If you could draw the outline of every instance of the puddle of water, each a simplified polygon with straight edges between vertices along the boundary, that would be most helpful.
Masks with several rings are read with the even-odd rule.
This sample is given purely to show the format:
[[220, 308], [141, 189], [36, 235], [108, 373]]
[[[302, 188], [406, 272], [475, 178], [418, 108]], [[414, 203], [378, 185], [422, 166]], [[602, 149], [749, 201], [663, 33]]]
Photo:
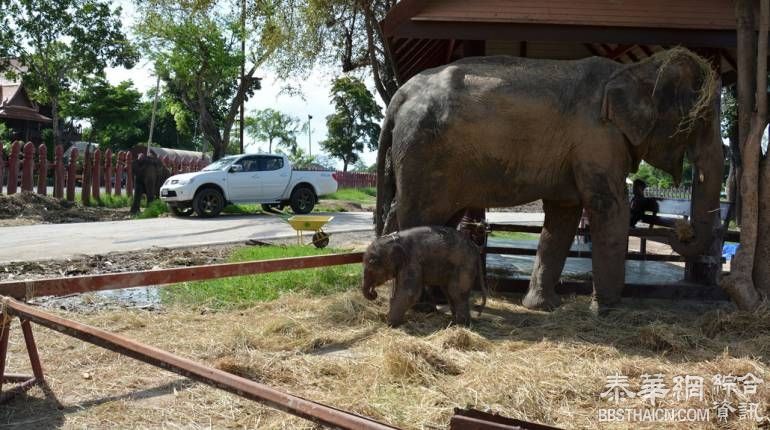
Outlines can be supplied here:
[[115, 308], [132, 308], [150, 310], [162, 308], [159, 290], [158, 288], [150, 287], [135, 287], [118, 290], [111, 290], [80, 294], [62, 297], [42, 297], [34, 299], [34, 303], [47, 308], [55, 308], [72, 311], [94, 311]]

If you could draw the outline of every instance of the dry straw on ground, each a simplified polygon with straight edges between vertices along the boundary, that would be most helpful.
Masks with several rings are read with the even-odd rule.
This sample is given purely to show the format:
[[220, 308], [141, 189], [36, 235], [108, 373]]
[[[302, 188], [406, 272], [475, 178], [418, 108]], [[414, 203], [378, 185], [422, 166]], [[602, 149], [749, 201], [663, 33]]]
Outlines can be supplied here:
[[[770, 381], [770, 312], [765, 310], [753, 315], [725, 312], [728, 305], [638, 301], [608, 318], [597, 319], [589, 313], [587, 298], [570, 299], [554, 313], [531, 312], [507, 300], [492, 298], [483, 316], [471, 330], [448, 327], [449, 315], [409, 314], [409, 323], [397, 330], [384, 325], [386, 301], [366, 302], [356, 290], [319, 299], [293, 295], [243, 311], [207, 312], [172, 308], [163, 313], [116, 311], [93, 315], [70, 315], [75, 319], [122, 334], [307, 398], [355, 411], [407, 429], [446, 428], [453, 407], [489, 408], [516, 418], [553, 424], [566, 428], [598, 428], [597, 408], [610, 405], [599, 397], [610, 374], [628, 375], [637, 387], [643, 373], [662, 373], [669, 379], [677, 375], [744, 374], [750, 372]], [[311, 424], [285, 414], [41, 328], [36, 328], [44, 366], [53, 392], [63, 405], [59, 408], [38, 389], [0, 409], [0, 423], [23, 428], [58, 426], [65, 428], [314, 428]], [[18, 328], [14, 325], [9, 370], [19, 373], [27, 367]], [[707, 390], [705, 402], [664, 400], [663, 407], [709, 407], [717, 397]], [[708, 424], [674, 423], [665, 428], [719, 428], [715, 420]], [[756, 397], [767, 405], [770, 390], [763, 384]], [[728, 428], [755, 428], [754, 424], [732, 420]], [[608, 428], [645, 428], [631, 422]], [[643, 402], [635, 398], [628, 405], [643, 406]]]

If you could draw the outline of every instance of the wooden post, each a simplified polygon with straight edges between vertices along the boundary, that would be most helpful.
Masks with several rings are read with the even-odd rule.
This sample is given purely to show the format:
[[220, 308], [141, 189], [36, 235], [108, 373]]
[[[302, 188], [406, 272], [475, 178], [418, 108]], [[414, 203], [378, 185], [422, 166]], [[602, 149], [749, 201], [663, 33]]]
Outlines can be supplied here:
[[17, 191], [18, 180], [19, 166], [18, 166], [21, 142], [17, 141], [11, 145], [11, 149], [9, 158], [8, 163], [8, 171], [7, 194], [10, 195], [15, 194]]
[[37, 193], [43, 195], [47, 195], [47, 175], [48, 171], [47, 158], [47, 148], [45, 144], [40, 144], [38, 147], [38, 180]]
[[126, 193], [130, 198], [133, 194], [133, 184], [134, 178], [133, 180], [132, 163], [132, 155], [129, 151], [126, 155], [126, 164], [125, 164], [127, 178], [126, 189]]
[[121, 196], [122, 190], [122, 178], [123, 176], [125, 159], [126, 155], [124, 151], [119, 151], [117, 157], [115, 179], [115, 187], [114, 192], [116, 196]]
[[92, 196], [97, 203], [100, 199], [101, 179], [102, 176], [101, 153], [100, 149], [96, 148], [93, 155], [94, 156], [93, 160], [92, 175], [93, 175], [92, 184], [93, 191], [92, 192]]
[[66, 183], [67, 190], [66, 195], [66, 200], [70, 202], [75, 202], [75, 193], [77, 178], [77, 170], [78, 152], [77, 148], [73, 148], [70, 154]]
[[91, 183], [92, 179], [92, 153], [90, 149], [91, 148], [87, 148], [84, 156], [83, 169], [81, 188], [81, 198], [83, 206], [89, 206], [90, 204]]
[[27, 142], [23, 148], [22, 182], [22, 191], [33, 192], [33, 168], [35, 148], [33, 142]]
[[65, 173], [63, 161], [63, 147], [60, 145], [55, 146], [54, 174], [54, 188], [53, 195], [55, 198], [62, 199], [64, 195], [64, 181]]
[[107, 196], [112, 195], [112, 182], [113, 178], [112, 163], [112, 152], [109, 148], [105, 151], [104, 170], [104, 176], [105, 192]]

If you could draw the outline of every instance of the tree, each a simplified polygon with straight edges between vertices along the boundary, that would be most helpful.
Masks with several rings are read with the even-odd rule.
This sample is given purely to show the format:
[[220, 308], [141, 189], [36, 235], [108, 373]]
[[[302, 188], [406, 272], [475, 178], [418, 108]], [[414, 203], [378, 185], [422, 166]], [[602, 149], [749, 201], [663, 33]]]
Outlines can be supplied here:
[[8, 16], [12, 17], [12, 45], [7, 48], [8, 54], [18, 57], [22, 65], [27, 68], [22, 78], [35, 99], [51, 106], [55, 144], [60, 142], [59, 120], [60, 116], [59, 109], [62, 98], [70, 86], [92, 75], [103, 73], [104, 68], [110, 66], [132, 67], [137, 59], [136, 53], [121, 29], [120, 8], [111, 10], [108, 2], [100, 0], [59, 0], [55, 2], [48, 0], [5, 0], [3, 21]]
[[[283, 34], [271, 21], [276, 5], [272, 2], [252, 1], [243, 26], [240, 20], [240, 0], [149, 0], [137, 2], [141, 15], [141, 21], [136, 29], [146, 53], [154, 61], [156, 71], [164, 82], [167, 90], [189, 110], [197, 114], [199, 127], [204, 137], [212, 147], [214, 161], [224, 155], [241, 102], [260, 88], [260, 79], [255, 77], [256, 70], [278, 49], [282, 46]], [[246, 38], [246, 55], [241, 55], [240, 42], [242, 37]], [[241, 63], [249, 64], [245, 69], [244, 80], [240, 79]]]
[[[90, 123], [89, 140], [98, 142], [104, 147], [109, 147], [114, 150], [127, 149], [139, 143], [144, 143], [148, 140], [152, 113], [154, 90], [149, 95], [149, 99], [143, 100], [142, 94], [133, 87], [133, 82], [125, 81], [113, 86], [102, 77], [96, 77], [85, 81], [77, 91], [70, 94], [62, 107], [62, 115], [75, 119], [86, 120]], [[153, 140], [153, 144], [165, 147], [194, 149], [190, 133], [193, 122], [191, 114], [176, 102], [165, 95], [160, 95], [158, 102]]]
[[[731, 264], [731, 273], [721, 281], [721, 286], [741, 310], [754, 310], [760, 305], [762, 298], [770, 296], [770, 270], [768, 262], [770, 255], [770, 205], [767, 201], [770, 197], [770, 175], [768, 161], [761, 158], [761, 138], [767, 123], [768, 108], [767, 101], [767, 75], [768, 31], [770, 16], [770, 0], [760, 0], [760, 29], [758, 38], [753, 24], [754, 2], [747, 0], [737, 0], [736, 5], [738, 48], [738, 103], [740, 150], [741, 235], [741, 244]], [[750, 74], [751, 69], [756, 69], [756, 81]], [[752, 97], [754, 89], [757, 93]]]
[[268, 143], [268, 153], [272, 153], [273, 149], [273, 143], [275, 142], [277, 146], [281, 146], [293, 153], [297, 151], [297, 134], [306, 130], [307, 124], [302, 125], [299, 119], [270, 108], [256, 111], [253, 115], [245, 119], [245, 130], [250, 136], [259, 141]]
[[376, 90], [387, 106], [399, 85], [395, 73], [395, 67], [385, 45], [385, 38], [380, 28], [379, 23], [398, 0], [308, 0], [297, 2], [287, 0], [279, 3], [274, 20], [283, 33], [284, 47], [270, 60], [282, 77], [308, 72], [315, 64], [337, 67], [344, 73], [367, 68], [371, 70]]
[[363, 151], [365, 145], [371, 150], [377, 150], [380, 129], [379, 122], [383, 117], [381, 109], [377, 104], [372, 95], [360, 79], [344, 76], [333, 80], [331, 94], [332, 101], [335, 107], [335, 112], [326, 118], [328, 133], [328, 138], [320, 144], [332, 157], [340, 159], [343, 163], [343, 171], [347, 171], [348, 165], [356, 162], [359, 158], [359, 153]]

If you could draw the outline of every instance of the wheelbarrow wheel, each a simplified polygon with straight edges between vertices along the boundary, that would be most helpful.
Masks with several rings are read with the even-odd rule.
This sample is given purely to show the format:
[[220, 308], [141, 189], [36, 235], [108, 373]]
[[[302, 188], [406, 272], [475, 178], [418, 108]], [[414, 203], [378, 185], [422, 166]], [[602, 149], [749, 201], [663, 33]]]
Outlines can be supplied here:
[[330, 239], [330, 234], [320, 231], [315, 233], [312, 237], [312, 241], [314, 246], [318, 248], [325, 248], [329, 243]]

